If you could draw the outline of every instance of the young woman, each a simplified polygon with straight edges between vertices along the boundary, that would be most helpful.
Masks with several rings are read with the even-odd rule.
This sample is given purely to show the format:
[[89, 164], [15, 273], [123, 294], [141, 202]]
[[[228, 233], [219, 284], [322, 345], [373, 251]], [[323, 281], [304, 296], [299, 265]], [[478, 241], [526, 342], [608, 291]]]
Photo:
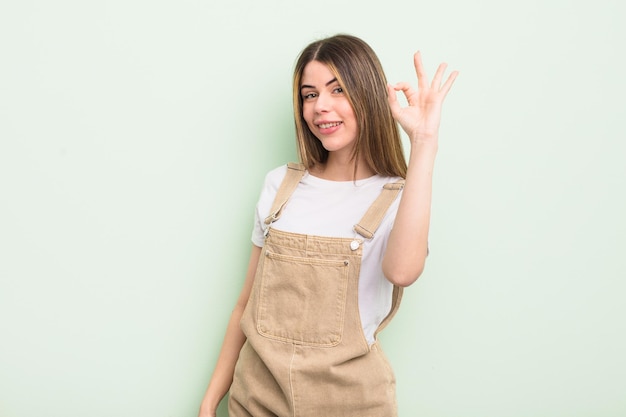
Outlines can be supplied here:
[[[219, 358], [200, 409], [200, 417], [215, 416], [218, 404], [230, 388], [229, 413], [231, 417], [290, 416], [313, 417], [325, 416], [384, 417], [396, 415], [395, 378], [375, 336], [389, 322], [399, 305], [403, 288], [413, 283], [422, 272], [427, 254], [433, 168], [438, 145], [438, 133], [442, 104], [458, 73], [453, 71], [444, 82], [445, 64], [441, 64], [429, 84], [419, 52], [413, 57], [418, 81], [417, 91], [407, 83], [388, 85], [377, 57], [365, 42], [350, 35], [338, 35], [309, 44], [300, 55], [294, 71], [294, 111], [300, 164], [287, 164], [268, 173], [257, 207], [252, 250], [245, 283], [230, 320]], [[411, 145], [408, 167], [403, 154], [397, 123], [409, 136]], [[402, 107], [395, 96], [402, 91], [409, 105]]]

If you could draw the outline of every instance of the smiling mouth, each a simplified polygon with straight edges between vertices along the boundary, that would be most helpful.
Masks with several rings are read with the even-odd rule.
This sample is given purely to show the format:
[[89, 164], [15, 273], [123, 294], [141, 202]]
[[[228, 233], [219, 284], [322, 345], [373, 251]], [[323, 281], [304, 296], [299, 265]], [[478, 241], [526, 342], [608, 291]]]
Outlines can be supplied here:
[[343, 123], [341, 122], [334, 122], [330, 123], [323, 123], [318, 125], [319, 128], [323, 129], [327, 129], [333, 127], [338, 126]]

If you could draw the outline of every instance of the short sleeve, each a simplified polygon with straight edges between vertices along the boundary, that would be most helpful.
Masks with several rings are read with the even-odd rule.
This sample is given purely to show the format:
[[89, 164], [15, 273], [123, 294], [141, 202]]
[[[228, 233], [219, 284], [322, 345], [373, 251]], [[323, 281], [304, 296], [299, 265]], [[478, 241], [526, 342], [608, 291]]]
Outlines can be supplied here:
[[264, 243], [264, 235], [265, 229], [264, 220], [269, 214], [278, 189], [286, 173], [287, 166], [283, 165], [270, 171], [266, 176], [261, 191], [260, 196], [255, 209], [254, 222], [251, 238], [252, 243], [259, 247], [263, 247]]

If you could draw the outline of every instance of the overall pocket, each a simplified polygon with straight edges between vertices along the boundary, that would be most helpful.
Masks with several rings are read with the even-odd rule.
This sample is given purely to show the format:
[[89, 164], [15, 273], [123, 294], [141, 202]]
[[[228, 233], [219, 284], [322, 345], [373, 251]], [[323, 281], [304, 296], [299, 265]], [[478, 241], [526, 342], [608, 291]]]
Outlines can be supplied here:
[[348, 280], [348, 261], [341, 259], [323, 259], [289, 256], [266, 251], [265, 253], [260, 294], [259, 296], [257, 330], [263, 336], [281, 341], [314, 346], [334, 346], [340, 343], [342, 338]]

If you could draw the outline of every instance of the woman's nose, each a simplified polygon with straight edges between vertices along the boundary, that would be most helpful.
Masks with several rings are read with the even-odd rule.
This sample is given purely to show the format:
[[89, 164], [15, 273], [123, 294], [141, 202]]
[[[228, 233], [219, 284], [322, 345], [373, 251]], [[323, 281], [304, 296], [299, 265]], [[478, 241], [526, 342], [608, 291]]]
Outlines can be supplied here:
[[319, 94], [315, 102], [315, 110], [317, 113], [321, 113], [329, 111], [331, 107], [331, 98], [326, 94], [323, 93]]

